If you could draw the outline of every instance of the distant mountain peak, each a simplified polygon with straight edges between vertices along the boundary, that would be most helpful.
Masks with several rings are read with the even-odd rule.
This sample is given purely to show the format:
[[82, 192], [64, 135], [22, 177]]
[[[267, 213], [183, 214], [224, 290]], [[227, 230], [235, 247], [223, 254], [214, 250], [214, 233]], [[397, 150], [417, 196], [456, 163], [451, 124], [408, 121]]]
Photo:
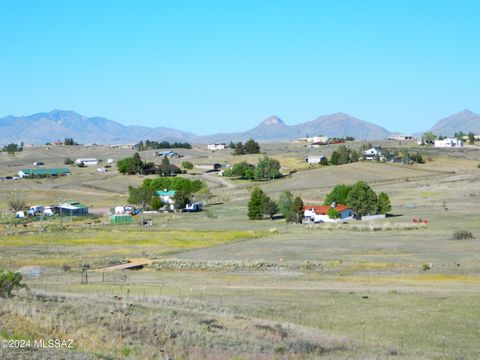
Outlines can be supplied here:
[[284, 121], [279, 118], [279, 117], [274, 115], [267, 118], [258, 125], [260, 126], [264, 126], [281, 125], [285, 125]]
[[480, 133], [480, 115], [473, 112], [467, 109], [440, 120], [432, 127], [431, 131], [437, 134], [445, 135], [449, 136], [461, 131], [466, 133], [471, 132], [476, 134]]

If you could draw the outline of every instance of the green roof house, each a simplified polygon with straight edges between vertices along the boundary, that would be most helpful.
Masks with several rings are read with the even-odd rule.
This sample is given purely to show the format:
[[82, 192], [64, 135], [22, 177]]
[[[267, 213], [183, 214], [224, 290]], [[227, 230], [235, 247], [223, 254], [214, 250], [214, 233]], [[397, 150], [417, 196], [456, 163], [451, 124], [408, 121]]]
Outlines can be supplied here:
[[63, 216], [79, 216], [88, 215], [88, 207], [76, 201], [71, 201], [71, 200], [60, 204], [56, 207], [58, 211], [57, 212], [61, 214]]
[[155, 195], [159, 196], [161, 203], [169, 206], [171, 210], [175, 210], [175, 200], [173, 199], [177, 191], [175, 190], [168, 190], [166, 189], [162, 191], [157, 191], [156, 190]]
[[22, 178], [27, 177], [44, 177], [59, 176], [70, 175], [71, 173], [69, 169], [67, 168], [37, 168], [33, 169], [23, 169], [18, 172], [18, 176]]

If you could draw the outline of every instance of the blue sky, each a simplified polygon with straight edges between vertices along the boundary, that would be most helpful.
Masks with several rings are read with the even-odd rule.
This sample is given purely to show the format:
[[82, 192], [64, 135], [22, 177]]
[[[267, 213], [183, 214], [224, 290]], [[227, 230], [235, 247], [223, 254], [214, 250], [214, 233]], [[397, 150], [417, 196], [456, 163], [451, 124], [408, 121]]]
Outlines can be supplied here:
[[0, 115], [24, 115], [55, 109], [74, 110], [87, 116], [102, 116], [127, 124], [173, 127], [200, 134], [246, 130], [274, 113], [290, 125], [312, 120], [321, 115], [342, 112], [379, 124], [392, 131], [419, 132], [430, 128], [436, 120], [467, 108], [480, 113], [480, 25], [480, 1], [429, 0], [417, 1], [322, 0], [162, 1], [98, 1], [0, 0]]

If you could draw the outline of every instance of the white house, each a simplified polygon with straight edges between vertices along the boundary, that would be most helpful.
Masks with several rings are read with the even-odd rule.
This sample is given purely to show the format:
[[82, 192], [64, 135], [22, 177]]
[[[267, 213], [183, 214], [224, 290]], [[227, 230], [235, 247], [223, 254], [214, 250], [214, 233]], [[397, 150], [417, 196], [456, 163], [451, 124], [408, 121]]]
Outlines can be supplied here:
[[98, 164], [98, 160], [93, 158], [78, 158], [80, 159], [76, 159], [75, 162], [76, 165], [79, 165], [83, 163], [84, 166], [96, 165]]
[[309, 164], [320, 164], [323, 158], [324, 160], [325, 156], [321, 155], [317, 156], [316, 155], [314, 156], [309, 156], [305, 157], [305, 161]]
[[208, 150], [216, 151], [217, 150], [221, 150], [225, 149], [226, 145], [225, 143], [211, 143], [213, 144], [208, 144], [207, 147]]
[[377, 155], [380, 160], [384, 160], [384, 155], [382, 150], [380, 146], [375, 146], [371, 148], [364, 151], [364, 156], [366, 160], [373, 160], [377, 158]]
[[448, 147], [446, 148], [455, 147], [463, 147], [463, 141], [455, 138], [446, 138], [442, 140], [435, 140], [434, 145], [436, 147]]
[[[355, 215], [354, 210], [350, 207], [346, 205], [332, 203], [329, 207], [328, 205], [322, 206], [312, 206], [310, 205], [304, 206], [304, 218], [306, 223], [312, 222], [316, 223], [333, 222], [342, 222], [346, 221], [353, 220]], [[328, 215], [328, 211], [332, 208], [338, 212], [340, 216], [338, 219], [331, 219]]]
[[329, 137], [325, 136], [315, 136], [311, 137], [307, 137], [298, 139], [298, 141], [316, 143], [323, 144], [327, 144], [329, 140]]

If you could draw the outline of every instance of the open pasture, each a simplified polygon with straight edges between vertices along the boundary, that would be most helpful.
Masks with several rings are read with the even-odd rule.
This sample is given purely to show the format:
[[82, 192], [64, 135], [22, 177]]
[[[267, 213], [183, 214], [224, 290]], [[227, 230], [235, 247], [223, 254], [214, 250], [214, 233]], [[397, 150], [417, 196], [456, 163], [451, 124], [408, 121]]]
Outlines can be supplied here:
[[[106, 216], [84, 220], [65, 218], [62, 230], [58, 219], [15, 227], [5, 217], [0, 224], [0, 268], [15, 270], [30, 266], [41, 268], [43, 272], [38, 279], [26, 279], [29, 290], [1, 303], [0, 338], [62, 337], [75, 339], [76, 348], [67, 352], [36, 352], [37, 357], [92, 359], [103, 358], [153, 358], [284, 359], [324, 358], [329, 359], [478, 359], [480, 288], [480, 213], [478, 206], [480, 195], [480, 171], [476, 155], [469, 152], [464, 156], [433, 153], [424, 165], [361, 163], [301, 170], [284, 179], [265, 182], [227, 181], [231, 187], [211, 180], [209, 204], [202, 213], [148, 214], [154, 226], [141, 228], [136, 220], [132, 225], [110, 225]], [[336, 183], [351, 183], [366, 180], [375, 191], [387, 191], [392, 201], [392, 217], [368, 223], [308, 225], [288, 224], [281, 220], [247, 221], [246, 210], [250, 186], [259, 185], [274, 199], [285, 189], [302, 196], [306, 203], [319, 204]], [[73, 168], [71, 177], [1, 182], [0, 205], [5, 209], [7, 198], [15, 191], [30, 203], [56, 203], [58, 198], [75, 198], [104, 213], [107, 208], [126, 202], [128, 185], [138, 185], [145, 177], [120, 175], [115, 171], [100, 175], [92, 168]], [[65, 156], [59, 149], [44, 154], [42, 149], [29, 149], [13, 158], [1, 159], [0, 170], [19, 169], [38, 158], [60, 166]], [[152, 266], [143, 270], [100, 273], [90, 270], [140, 257], [153, 260]], [[300, 163], [306, 151], [319, 150], [279, 144], [266, 146], [267, 153], [280, 159], [295, 159], [293, 166]], [[241, 159], [225, 153], [212, 153], [195, 147], [185, 153], [185, 158], [197, 163], [236, 161]], [[77, 156], [102, 158], [131, 155], [132, 150], [98, 148]], [[122, 335], [116, 295], [132, 306]], [[476, 239], [453, 240], [454, 230], [471, 231]], [[31, 353], [0, 353], [5, 358], [32, 357]], [[413, 224], [412, 218], [428, 219], [428, 224]], [[217, 175], [200, 176], [206, 180]]]

